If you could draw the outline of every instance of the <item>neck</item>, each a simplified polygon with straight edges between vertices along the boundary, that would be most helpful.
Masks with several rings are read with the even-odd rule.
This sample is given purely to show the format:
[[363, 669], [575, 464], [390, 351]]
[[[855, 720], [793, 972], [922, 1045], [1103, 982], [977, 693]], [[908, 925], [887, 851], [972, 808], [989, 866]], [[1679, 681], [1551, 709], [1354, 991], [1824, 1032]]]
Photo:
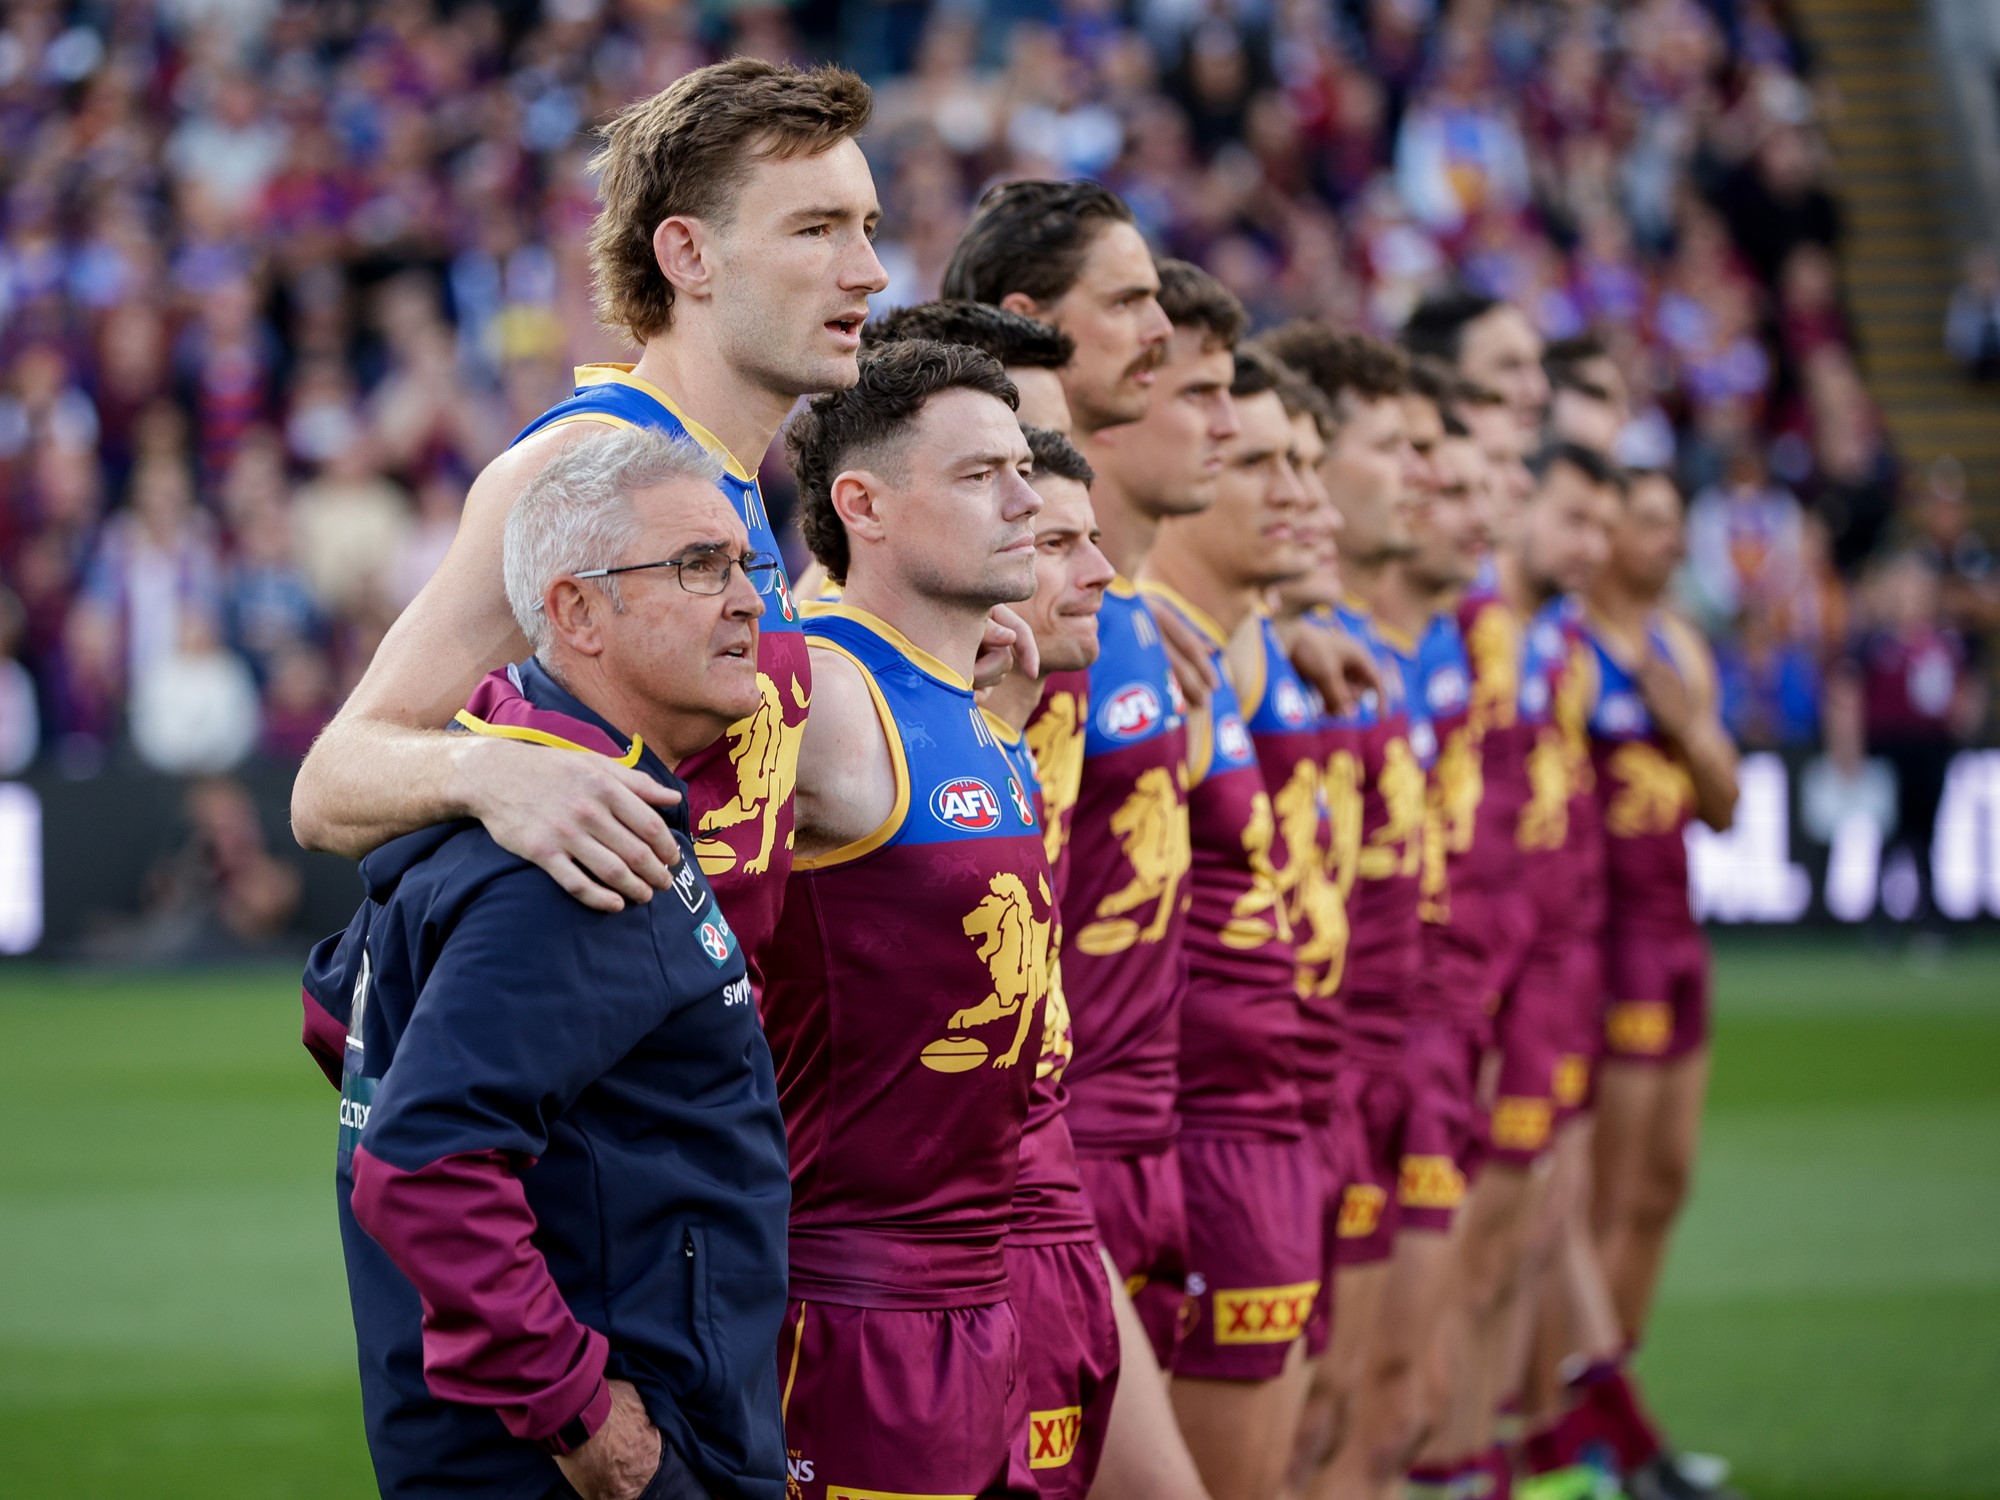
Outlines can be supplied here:
[[1407, 560], [1396, 560], [1383, 567], [1375, 579], [1371, 599], [1371, 610], [1378, 619], [1411, 638], [1419, 635], [1435, 611], [1429, 592], [1419, 587], [1413, 578]]
[[874, 616], [898, 631], [913, 644], [970, 682], [991, 609], [988, 605], [927, 595], [910, 587], [906, 581], [851, 564], [841, 603]]
[[1600, 578], [1590, 591], [1589, 604], [1592, 614], [1615, 634], [1636, 639], [1643, 636], [1650, 617], [1660, 604], [1658, 596], [1628, 588], [1607, 573]]
[[[1371, 615], [1386, 619], [1386, 610], [1396, 602], [1389, 598], [1392, 577], [1401, 571], [1397, 561], [1389, 556], [1379, 555], [1366, 558], [1343, 555], [1341, 563], [1341, 576], [1344, 594], [1361, 603]], [[1389, 621], [1400, 628], [1400, 621]]]
[[684, 327], [658, 335], [647, 342], [632, 373], [670, 395], [685, 413], [720, 441], [746, 472], [754, 475], [795, 399], [769, 390], [729, 362], [713, 344]]
[[983, 706], [1017, 732], [1022, 731], [1040, 703], [1045, 679], [1032, 677], [1015, 668], [982, 695]]
[[1212, 618], [1226, 639], [1233, 635], [1239, 625], [1253, 612], [1263, 589], [1255, 585], [1244, 585], [1220, 576], [1209, 566], [1198, 546], [1183, 546], [1177, 541], [1156, 548], [1146, 562], [1145, 576], [1172, 589]]
[[1101, 462], [1102, 454], [1092, 454], [1087, 439], [1080, 439], [1078, 445], [1097, 470], [1097, 477], [1091, 488], [1091, 501], [1100, 532], [1099, 547], [1122, 577], [1130, 579], [1138, 577], [1158, 537], [1160, 520], [1144, 511], [1120, 484], [1109, 467]]
[[1499, 594], [1507, 604], [1524, 617], [1534, 615], [1550, 597], [1531, 582], [1519, 550], [1505, 547], [1496, 554], [1496, 576]]

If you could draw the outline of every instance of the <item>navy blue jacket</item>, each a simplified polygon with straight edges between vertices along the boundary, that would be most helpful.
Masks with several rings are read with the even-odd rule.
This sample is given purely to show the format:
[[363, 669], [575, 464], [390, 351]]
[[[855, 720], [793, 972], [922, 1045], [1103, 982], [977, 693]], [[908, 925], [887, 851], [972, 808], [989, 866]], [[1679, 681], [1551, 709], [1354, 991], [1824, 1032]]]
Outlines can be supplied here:
[[[568, 1495], [540, 1440], [574, 1438], [608, 1410], [607, 1377], [632, 1381], [666, 1440], [712, 1495], [779, 1500], [787, 1477], [774, 1350], [785, 1307], [789, 1170], [772, 1066], [738, 945], [701, 874], [679, 807], [669, 814], [682, 854], [676, 888], [614, 915], [589, 911], [471, 822], [443, 825], [392, 841], [362, 863], [367, 898], [345, 933], [316, 947], [305, 975], [306, 1043], [341, 1086], [337, 1193], [359, 1352], [368, 1443], [385, 1497]], [[474, 730], [613, 755], [679, 788], [653, 753], [619, 735], [531, 661], [489, 678], [458, 722]]]

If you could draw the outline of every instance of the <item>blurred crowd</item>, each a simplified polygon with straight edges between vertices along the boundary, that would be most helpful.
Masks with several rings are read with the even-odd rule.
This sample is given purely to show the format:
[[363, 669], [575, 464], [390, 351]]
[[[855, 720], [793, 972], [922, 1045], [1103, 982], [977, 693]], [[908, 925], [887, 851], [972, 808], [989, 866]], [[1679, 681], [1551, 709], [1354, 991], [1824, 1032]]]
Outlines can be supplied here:
[[[997, 176], [1097, 176], [1125, 195], [1157, 247], [1213, 269], [1264, 323], [1302, 313], [1391, 333], [1423, 292], [1455, 280], [1519, 302], [1553, 341], [1595, 333], [1611, 351], [1630, 406], [1620, 456], [1675, 471], [1692, 497], [1688, 604], [1719, 644], [1731, 725], [1748, 746], [1806, 747], [1877, 638], [1931, 632], [1953, 664], [1944, 717], [1970, 728], [1979, 639], [2000, 622], [2000, 587], [1952, 466], [1902, 475], [1860, 375], [1839, 283], [1840, 221], [1821, 126], [1833, 99], [1781, 0], [886, 0], [702, 7], [675, 0], [326, 0], [12, 0], [0, 30], [0, 774], [43, 756], [82, 776], [128, 748], [162, 770], [220, 770], [255, 752], [298, 757], [448, 546], [469, 481], [528, 419], [567, 391], [571, 364], [621, 354], [588, 312], [589, 127], [620, 105], [721, 54], [845, 58], [878, 86], [869, 150], [884, 200], [885, 307], [929, 298], [974, 197]], [[774, 511], [789, 486], [767, 462]]]

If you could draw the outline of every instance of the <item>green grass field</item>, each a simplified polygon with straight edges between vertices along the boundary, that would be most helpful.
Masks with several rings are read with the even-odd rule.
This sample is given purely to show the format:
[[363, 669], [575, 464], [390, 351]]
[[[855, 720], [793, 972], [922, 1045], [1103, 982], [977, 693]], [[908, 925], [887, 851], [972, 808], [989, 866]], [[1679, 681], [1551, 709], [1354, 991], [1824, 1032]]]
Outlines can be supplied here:
[[[128, 1500], [362, 1496], [370, 1492], [331, 1191], [335, 1098], [297, 1044], [296, 978], [285, 971], [107, 978], [0, 970], [0, 1493]], [[1722, 957], [1718, 1063], [1706, 1154], [1643, 1369], [1656, 1405], [1687, 1445], [1728, 1454], [1752, 1500], [1963, 1500], [2000, 1495], [2000, 1230], [2000, 947], [1964, 948], [1934, 977], [1829, 941], [1729, 946]]]

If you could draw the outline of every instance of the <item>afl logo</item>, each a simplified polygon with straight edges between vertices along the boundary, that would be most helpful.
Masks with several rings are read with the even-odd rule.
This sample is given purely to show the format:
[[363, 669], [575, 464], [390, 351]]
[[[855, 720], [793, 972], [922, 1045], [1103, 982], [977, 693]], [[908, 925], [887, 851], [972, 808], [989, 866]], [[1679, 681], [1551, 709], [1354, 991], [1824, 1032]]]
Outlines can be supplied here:
[[1247, 759], [1251, 752], [1250, 740], [1241, 718], [1231, 713], [1219, 721], [1216, 731], [1216, 743], [1223, 757], [1228, 761], [1235, 762]]
[[1465, 674], [1455, 663], [1439, 669], [1430, 680], [1427, 696], [1428, 705], [1434, 713], [1442, 715], [1455, 711], [1466, 703], [1469, 695], [1469, 686]]
[[1277, 684], [1274, 694], [1274, 706], [1277, 717], [1287, 725], [1295, 727], [1304, 723], [1308, 717], [1309, 709], [1305, 696], [1298, 684], [1285, 678]]
[[726, 930], [716, 922], [704, 922], [699, 927], [697, 935], [700, 944], [713, 962], [719, 966], [726, 962], [730, 954], [730, 943]]
[[1107, 699], [1099, 713], [1099, 727], [1108, 738], [1127, 741], [1138, 739], [1153, 729], [1161, 721], [1163, 710], [1159, 695], [1153, 687], [1143, 682], [1135, 682], [1118, 689]]
[[941, 784], [932, 795], [931, 806], [934, 813], [942, 822], [967, 831], [987, 831], [998, 825], [1002, 815], [1001, 804], [993, 789], [984, 782], [975, 778], [961, 778]]

